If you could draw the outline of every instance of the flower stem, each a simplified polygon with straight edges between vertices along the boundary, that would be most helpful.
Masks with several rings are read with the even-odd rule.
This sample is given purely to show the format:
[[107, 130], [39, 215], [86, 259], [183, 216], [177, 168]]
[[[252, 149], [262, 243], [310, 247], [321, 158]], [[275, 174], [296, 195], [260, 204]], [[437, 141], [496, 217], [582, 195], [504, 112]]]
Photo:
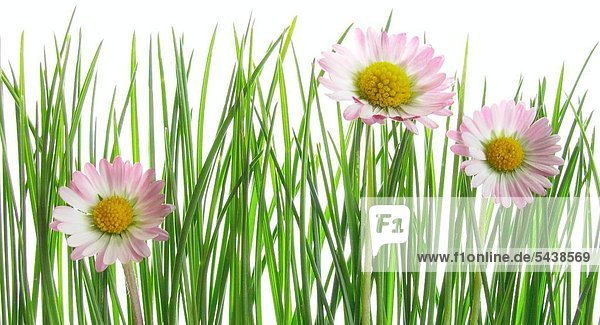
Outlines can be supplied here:
[[141, 306], [139, 293], [134, 269], [132, 261], [128, 263], [124, 263], [123, 266], [125, 276], [128, 295], [129, 295], [133, 312], [134, 324], [136, 325], [140, 325], [144, 324]]

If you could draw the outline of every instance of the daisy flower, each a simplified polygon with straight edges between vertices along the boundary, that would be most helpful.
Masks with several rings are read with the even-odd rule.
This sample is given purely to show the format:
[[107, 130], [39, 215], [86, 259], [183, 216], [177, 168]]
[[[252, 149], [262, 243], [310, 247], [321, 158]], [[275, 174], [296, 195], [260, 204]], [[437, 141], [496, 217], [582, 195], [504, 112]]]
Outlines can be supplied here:
[[348, 47], [338, 44], [333, 46], [334, 52], [324, 52], [319, 64], [328, 74], [328, 78], [320, 77], [320, 83], [333, 92], [327, 95], [337, 101], [353, 101], [343, 112], [344, 119], [351, 120], [359, 118], [366, 124], [383, 123], [386, 118], [402, 122], [411, 132], [418, 133], [414, 121], [419, 122], [430, 128], [436, 128], [437, 124], [426, 116], [430, 114], [448, 116], [453, 114], [446, 108], [453, 103], [453, 93], [449, 91], [453, 81], [444, 73], [439, 72], [444, 60], [442, 56], [434, 56], [433, 47], [421, 43], [418, 37], [409, 38], [406, 34], [390, 34], [369, 29], [365, 32], [360, 29], [356, 29], [353, 43]]
[[74, 173], [69, 187], [61, 187], [57, 193], [70, 206], [57, 206], [53, 212], [53, 220], [50, 225], [51, 229], [68, 234], [67, 244], [74, 248], [70, 257], [75, 261], [95, 254], [95, 268], [99, 273], [118, 259], [123, 264], [133, 261], [138, 262], [151, 254], [146, 241], [151, 239], [161, 241], [168, 240], [168, 233], [159, 227], [167, 215], [174, 211], [174, 205], [164, 204], [165, 196], [161, 193], [165, 183], [161, 180], [156, 181], [154, 169], [143, 171], [142, 165], [138, 163], [132, 164], [116, 157], [111, 165], [105, 158], [101, 160], [98, 169], [90, 163], [86, 164], [83, 172], [78, 171]]
[[559, 171], [555, 166], [564, 164], [563, 159], [555, 155], [562, 147], [557, 144], [560, 139], [559, 135], [553, 135], [547, 117], [534, 121], [536, 114], [535, 109], [527, 109], [524, 104], [511, 101], [503, 101], [499, 105], [485, 106], [471, 118], [465, 116], [458, 131], [449, 131], [446, 135], [457, 143], [450, 148], [455, 154], [472, 158], [463, 162], [461, 167], [467, 175], [472, 176], [471, 185], [475, 187], [482, 186], [483, 197], [492, 197], [496, 203], [500, 203], [505, 207], [510, 207], [513, 202], [519, 209], [533, 201], [533, 193], [543, 196], [552, 185], [548, 178], [557, 175]]

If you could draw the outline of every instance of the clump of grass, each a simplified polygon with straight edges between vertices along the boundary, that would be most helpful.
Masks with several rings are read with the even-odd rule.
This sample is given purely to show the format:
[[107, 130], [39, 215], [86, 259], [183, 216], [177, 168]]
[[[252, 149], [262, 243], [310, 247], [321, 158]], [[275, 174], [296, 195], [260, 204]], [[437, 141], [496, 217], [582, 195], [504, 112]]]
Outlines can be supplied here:
[[[441, 131], [427, 131], [419, 138], [393, 122], [377, 127], [343, 121], [339, 105], [336, 121], [325, 120], [323, 111], [332, 109], [332, 103], [319, 97], [318, 78], [324, 72], [298, 62], [293, 41], [296, 19], [274, 37], [263, 53], [256, 53], [251, 19], [241, 33], [234, 32], [236, 64], [228, 71], [213, 71], [213, 49], [219, 31], [215, 28], [204, 60], [201, 92], [190, 89], [188, 82], [194, 61], [182, 38], [173, 32], [169, 41], [156, 36], [147, 47], [148, 67], [141, 66], [138, 61], [141, 45], [132, 37], [130, 80], [124, 99], [113, 93], [110, 107], [96, 107], [97, 66], [102, 44], [87, 58], [81, 48], [82, 35], [72, 36], [70, 20], [66, 32], [40, 64], [38, 76], [40, 93], [35, 104], [26, 102], [25, 56], [22, 36], [18, 64], [0, 70], [0, 138], [2, 145], [2, 177], [0, 249], [0, 295], [2, 323], [128, 323], [132, 316], [114, 265], [102, 273], [93, 272], [93, 259], [71, 262], [63, 236], [48, 229], [53, 207], [61, 204], [57, 191], [84, 162], [124, 155], [136, 161], [144, 160], [164, 178], [166, 199], [179, 207], [164, 225], [172, 239], [152, 246], [152, 257], [138, 265], [144, 316], [148, 322], [205, 324], [257, 322], [298, 323], [399, 323], [591, 323], [596, 322], [597, 271], [581, 272], [577, 283], [570, 272], [454, 273], [362, 273], [360, 258], [360, 198], [365, 196], [398, 197], [473, 196], [467, 177], [458, 170], [460, 158], [448, 156], [448, 142]], [[576, 99], [579, 77], [570, 90], [563, 86], [564, 69], [560, 74], [554, 100], [549, 102], [545, 77], [530, 102], [539, 109], [540, 116], [550, 116], [555, 132], [568, 134], [562, 155], [567, 162], [554, 181], [550, 196], [587, 195], [600, 186], [594, 162], [595, 133], [590, 116], [584, 114], [585, 95]], [[205, 134], [205, 112], [212, 73], [227, 73], [231, 75], [215, 134]], [[446, 119], [446, 130], [459, 125], [466, 108], [468, 45], [462, 70], [456, 83], [457, 103], [454, 116]], [[290, 117], [290, 107], [301, 107], [304, 113], [299, 119]], [[109, 120], [98, 120], [95, 111], [108, 108]], [[174, 58], [170, 63], [163, 60], [164, 51], [172, 51]], [[138, 96], [148, 96], [148, 107], [138, 105]], [[147, 70], [148, 86], [143, 87], [139, 75]], [[131, 142], [131, 152], [121, 152], [123, 141]], [[148, 120], [140, 120], [138, 113], [147, 109]], [[175, 73], [172, 83], [165, 78], [167, 70]], [[525, 97], [519, 84], [515, 99]], [[351, 27], [341, 32], [340, 43]], [[275, 139], [282, 139], [283, 147], [276, 145]], [[388, 29], [392, 21], [391, 14], [385, 25]], [[145, 135], [140, 125], [149, 125]], [[589, 59], [582, 65], [580, 77]], [[442, 148], [433, 145], [441, 140]]]

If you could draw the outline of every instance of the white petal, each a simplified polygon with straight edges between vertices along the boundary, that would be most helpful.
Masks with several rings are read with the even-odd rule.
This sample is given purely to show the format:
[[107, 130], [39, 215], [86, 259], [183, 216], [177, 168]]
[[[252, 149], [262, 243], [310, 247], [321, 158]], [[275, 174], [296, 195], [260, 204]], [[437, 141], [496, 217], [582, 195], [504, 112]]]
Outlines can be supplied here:
[[[471, 148], [470, 146], [469, 151], [470, 156], [476, 159], [482, 160], [486, 160], [486, 157], [482, 150], [472, 147]], [[463, 135], [464, 137], [464, 134]]]
[[58, 206], [53, 209], [53, 218], [62, 222], [74, 223], [79, 224], [91, 224], [92, 222], [90, 216], [77, 210], [67, 206]]
[[61, 198], [68, 204], [77, 209], [81, 211], [86, 211], [86, 212], [91, 210], [92, 206], [91, 202], [87, 201], [78, 194], [71, 189], [67, 187], [61, 187], [58, 192]]
[[83, 254], [86, 256], [90, 256], [96, 254], [102, 249], [106, 247], [111, 236], [107, 234], [103, 234], [99, 239], [93, 242], [88, 246], [84, 249]]
[[84, 223], [83, 223], [61, 222], [57, 227], [59, 231], [60, 231], [66, 234], [74, 234], [78, 233], [87, 232], [93, 230], [92, 226], [90, 224]]
[[91, 231], [82, 232], [74, 234], [67, 238], [67, 244], [72, 247], [76, 247], [89, 244], [97, 240], [101, 237], [103, 233], [97, 230], [89, 230]]
[[478, 187], [483, 184], [485, 183], [485, 182], [494, 172], [486, 166], [483, 166], [480, 171], [475, 174], [472, 179], [471, 184], [472, 187]]
[[110, 236], [110, 240], [108, 244], [104, 255], [103, 262], [104, 264], [109, 265], [113, 264], [116, 260], [119, 254], [119, 250], [121, 249], [122, 240], [120, 236], [112, 235], [114, 236]]
[[478, 138], [473, 134], [469, 132], [466, 132], [462, 133], [462, 139], [465, 144], [470, 147], [479, 149], [479, 150], [483, 151], [484, 147], [481, 141], [482, 140]]
[[472, 176], [482, 172], [489, 172], [489, 168], [486, 163], [483, 162], [479, 160], [471, 160], [472, 163], [466, 165], [464, 170], [465, 172], [468, 176]]
[[482, 188], [482, 195], [485, 197], [490, 197], [494, 192], [497, 185], [498, 180], [499, 176], [495, 173], [491, 173], [489, 177], [484, 181]]

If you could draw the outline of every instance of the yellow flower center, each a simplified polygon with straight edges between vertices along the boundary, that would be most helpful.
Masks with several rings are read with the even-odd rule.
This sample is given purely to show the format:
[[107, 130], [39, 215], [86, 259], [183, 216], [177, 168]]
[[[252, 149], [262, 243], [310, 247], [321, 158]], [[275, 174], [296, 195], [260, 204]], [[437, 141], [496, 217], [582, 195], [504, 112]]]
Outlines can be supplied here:
[[125, 230], [132, 222], [133, 218], [133, 208], [129, 201], [119, 196], [112, 196], [102, 200], [93, 208], [92, 213], [94, 223], [98, 228], [104, 232], [115, 234], [118, 234]]
[[383, 108], [388, 108], [397, 107], [408, 102], [411, 97], [411, 82], [405, 71], [396, 65], [389, 62], [377, 62], [370, 65], [359, 73], [355, 83], [362, 98], [366, 98], [371, 105]]
[[486, 160], [491, 167], [497, 171], [502, 172], [511, 172], [517, 169], [522, 163], [524, 159], [524, 152], [520, 143], [515, 139], [507, 137], [500, 137], [490, 142], [487, 146], [485, 152]]

